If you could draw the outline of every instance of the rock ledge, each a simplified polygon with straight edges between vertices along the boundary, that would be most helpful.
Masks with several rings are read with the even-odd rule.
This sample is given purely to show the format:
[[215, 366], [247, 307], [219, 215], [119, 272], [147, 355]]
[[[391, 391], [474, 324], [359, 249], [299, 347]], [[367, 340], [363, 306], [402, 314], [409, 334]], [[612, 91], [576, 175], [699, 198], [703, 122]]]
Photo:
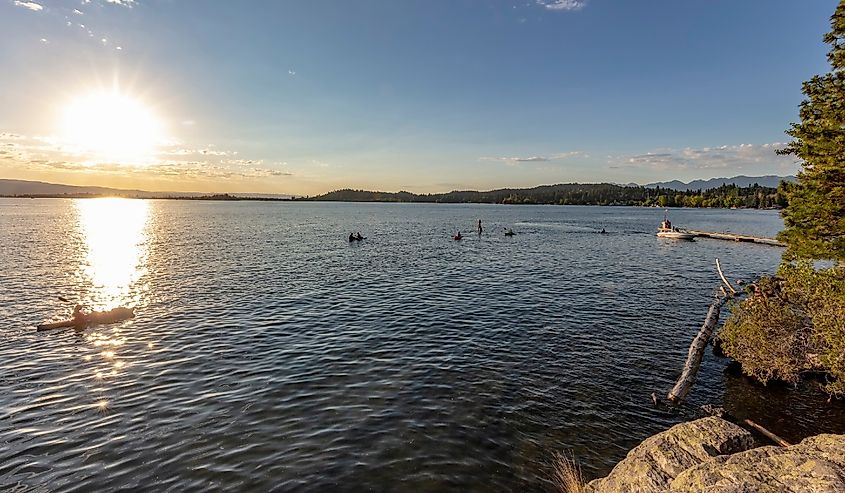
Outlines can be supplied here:
[[587, 485], [588, 493], [693, 493], [697, 492], [718, 493], [781, 492], [810, 493], [845, 492], [845, 435], [820, 435], [805, 439], [799, 444], [788, 447], [770, 446], [758, 447], [749, 431], [718, 417], [708, 417], [675, 426], [645, 440], [616, 465], [607, 477], [594, 480]]

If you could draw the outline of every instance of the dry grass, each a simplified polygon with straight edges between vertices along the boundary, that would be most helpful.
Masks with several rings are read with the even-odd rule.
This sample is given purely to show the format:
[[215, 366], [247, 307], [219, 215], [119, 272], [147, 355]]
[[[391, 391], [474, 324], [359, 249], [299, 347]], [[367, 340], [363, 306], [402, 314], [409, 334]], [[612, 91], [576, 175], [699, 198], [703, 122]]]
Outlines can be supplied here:
[[568, 456], [564, 454], [556, 453], [555, 455], [553, 481], [557, 486], [561, 493], [587, 493], [587, 488], [580, 467], [573, 456]]

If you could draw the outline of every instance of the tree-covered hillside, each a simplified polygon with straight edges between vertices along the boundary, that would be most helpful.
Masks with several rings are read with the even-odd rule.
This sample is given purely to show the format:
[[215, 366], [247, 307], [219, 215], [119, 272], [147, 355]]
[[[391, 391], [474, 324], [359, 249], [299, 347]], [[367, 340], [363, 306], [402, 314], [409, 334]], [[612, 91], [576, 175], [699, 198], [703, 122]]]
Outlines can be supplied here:
[[525, 189], [500, 189], [488, 191], [455, 191], [438, 194], [416, 194], [404, 191], [396, 193], [345, 189], [306, 199], [320, 201], [454, 203], [544, 204], [573, 205], [617, 205], [673, 207], [716, 207], [761, 208], [782, 207], [786, 205], [785, 193], [781, 190], [757, 185], [746, 187], [727, 185], [708, 190], [680, 191], [657, 187], [625, 186], [610, 184], [581, 184], [575, 183], [539, 186]]

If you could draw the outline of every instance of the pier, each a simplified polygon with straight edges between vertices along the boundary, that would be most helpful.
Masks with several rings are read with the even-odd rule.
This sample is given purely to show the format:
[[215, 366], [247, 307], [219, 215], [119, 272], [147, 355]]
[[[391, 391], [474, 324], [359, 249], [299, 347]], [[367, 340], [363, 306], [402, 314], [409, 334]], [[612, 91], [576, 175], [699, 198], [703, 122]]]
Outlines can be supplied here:
[[782, 242], [772, 238], [763, 237], [759, 237], [729, 233], [710, 232], [693, 230], [688, 230], [688, 232], [693, 234], [697, 237], [708, 238], [740, 242], [746, 242], [762, 244], [781, 247], [787, 246]]

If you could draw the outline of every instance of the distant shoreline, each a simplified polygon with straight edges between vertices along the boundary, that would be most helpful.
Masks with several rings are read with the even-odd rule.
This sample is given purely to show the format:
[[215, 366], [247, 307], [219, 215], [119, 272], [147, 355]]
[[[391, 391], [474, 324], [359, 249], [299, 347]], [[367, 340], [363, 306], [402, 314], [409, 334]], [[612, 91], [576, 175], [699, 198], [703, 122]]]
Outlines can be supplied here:
[[42, 199], [85, 199], [108, 198], [119, 198], [149, 200], [178, 200], [201, 201], [282, 201], [287, 202], [298, 200], [291, 197], [286, 198], [278, 197], [252, 197], [238, 196], [226, 194], [217, 194], [198, 196], [153, 196], [110, 194], [82, 194], [30, 194], [8, 195], [0, 195], [0, 198], [19, 198]]
[[[759, 177], [736, 176], [738, 177], [685, 183], [674, 181], [646, 185], [602, 183], [562, 183], [522, 188], [503, 188], [484, 191], [472, 190], [458, 190], [436, 193], [415, 193], [407, 191], [387, 192], [345, 188], [314, 196], [247, 192], [206, 192], [129, 190], [94, 186], [65, 185], [23, 180], [0, 179], [0, 197], [13, 198], [86, 198], [117, 197], [151, 199], [219, 201], [301, 201], [421, 203], [467, 203], [490, 204], [631, 206], [662, 207], [779, 209], [786, 206], [786, 196], [791, 184], [790, 177], [763, 176]], [[700, 188], [689, 188], [694, 183]]]
[[313, 197], [299, 198], [295, 200], [354, 202], [446, 203], [476, 203], [526, 205], [575, 205], [664, 207], [777, 209], [786, 206], [786, 197], [783, 190], [787, 185], [776, 188], [755, 184], [745, 187], [729, 184], [705, 190], [678, 190], [658, 187], [624, 186], [606, 183], [592, 184], [568, 183], [570, 184], [543, 185], [531, 188], [509, 188], [486, 191], [469, 190], [430, 194], [417, 194], [405, 191], [390, 192], [344, 189]]
[[735, 206], [689, 206], [673, 204], [673, 205], [614, 203], [571, 203], [567, 204], [532, 202], [503, 202], [469, 201], [460, 202], [428, 201], [372, 200], [347, 200], [301, 197], [280, 198], [276, 197], [246, 197], [224, 194], [218, 194], [203, 196], [173, 196], [155, 197], [128, 195], [106, 194], [22, 194], [20, 195], [0, 195], [0, 199], [90, 199], [117, 198], [143, 200], [207, 201], [226, 202], [254, 201], [261, 202], [291, 202], [358, 203], [413, 204], [440, 204], [447, 205], [474, 204], [478, 205], [553, 206], [566, 205], [575, 206], [620, 207], [668, 208], [726, 209], [781, 210], [781, 206], [757, 207]]

